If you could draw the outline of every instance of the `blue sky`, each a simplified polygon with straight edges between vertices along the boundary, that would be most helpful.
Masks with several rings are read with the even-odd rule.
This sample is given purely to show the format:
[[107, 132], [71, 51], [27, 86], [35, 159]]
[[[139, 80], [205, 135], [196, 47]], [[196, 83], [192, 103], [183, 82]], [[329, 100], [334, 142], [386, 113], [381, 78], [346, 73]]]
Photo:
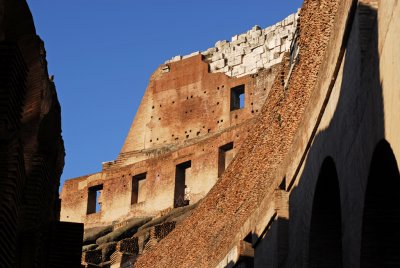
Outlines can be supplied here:
[[248, 1], [228, 0], [224, 1], [156, 0], [139, 1], [135, 0], [28, 0], [34, 19], [37, 32], [45, 42], [50, 74], [55, 74], [55, 81], [62, 110], [63, 136], [66, 148], [66, 163], [62, 180], [100, 171], [102, 162], [114, 160], [118, 155], [148, 83], [150, 75], [160, 64], [176, 55], [183, 55], [213, 47], [217, 40], [229, 39], [233, 35], [245, 32], [255, 25], [259, 25], [264, 28], [281, 20], [301, 6], [302, 0], [266, 0]]

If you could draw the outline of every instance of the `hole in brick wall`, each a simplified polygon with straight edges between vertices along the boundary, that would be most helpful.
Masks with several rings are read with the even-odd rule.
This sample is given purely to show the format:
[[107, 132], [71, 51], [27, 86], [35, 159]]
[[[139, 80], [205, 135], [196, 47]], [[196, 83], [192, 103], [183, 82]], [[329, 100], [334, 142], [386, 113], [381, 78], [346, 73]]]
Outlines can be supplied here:
[[233, 151], [232, 153], [233, 146], [233, 142], [231, 142], [219, 147], [218, 165], [218, 177], [220, 177], [227, 167], [233, 158]]
[[217, 105], [219, 105], [219, 102], [217, 102]]
[[254, 110], [252, 110], [251, 112], [253, 115], [254, 111]]
[[218, 125], [220, 121], [217, 121], [217, 123]]
[[144, 190], [146, 179], [147, 173], [141, 173], [143, 174], [139, 174], [132, 177], [132, 185], [131, 200], [131, 204], [134, 204], [139, 203], [145, 201]]
[[187, 101], [189, 98], [190, 97], [187, 97]]
[[240, 109], [244, 108], [245, 104], [245, 85], [241, 85], [231, 88], [231, 96], [230, 101], [231, 101], [230, 105], [231, 111]]
[[205, 126], [202, 127], [205, 128]]
[[222, 88], [224, 88], [224, 85], [222, 85]]
[[156, 107], [152, 106], [152, 110], [153, 109]]
[[250, 104], [253, 105], [253, 102]]
[[161, 120], [161, 118], [158, 119]]
[[153, 116], [150, 117], [153, 118]]
[[221, 119], [220, 122], [223, 122], [223, 119]]
[[219, 87], [217, 87], [217, 90], [219, 90]]
[[255, 111], [258, 112], [258, 109]]
[[174, 102], [176, 101], [172, 101], [172, 104], [176, 103]]
[[161, 103], [159, 106], [160, 107], [162, 107]]
[[185, 111], [185, 115], [186, 114], [189, 112]]
[[193, 95], [190, 97], [193, 98]]
[[192, 132], [192, 130], [189, 130], [189, 132]]
[[179, 140], [178, 136], [177, 138], [176, 136], [175, 140]]
[[189, 135], [186, 135], [186, 138], [189, 138]]
[[262, 89], [265, 91], [266, 91], [266, 88]]
[[158, 141], [159, 139], [160, 138], [155, 139]]
[[208, 129], [208, 133], [210, 133], [211, 129]]
[[152, 142], [152, 140], [149, 141]]
[[206, 94], [206, 91], [204, 91], [204, 94]]
[[188, 131], [185, 131], [185, 135], [187, 132]]
[[238, 117], [238, 115], [235, 115], [235, 119], [239, 118]]
[[199, 130], [196, 134], [198, 137], [200, 135], [200, 131]]
[[102, 200], [101, 194], [103, 189], [103, 185], [101, 184], [102, 185], [92, 186], [94, 187], [89, 187], [88, 192], [87, 215], [88, 214], [92, 214], [96, 213], [101, 212]]
[[174, 203], [174, 207], [182, 207], [190, 204], [186, 197], [186, 192], [190, 189], [188, 189], [186, 184], [186, 180], [188, 169], [192, 168], [191, 167], [191, 161], [187, 161], [176, 166], [175, 176]]

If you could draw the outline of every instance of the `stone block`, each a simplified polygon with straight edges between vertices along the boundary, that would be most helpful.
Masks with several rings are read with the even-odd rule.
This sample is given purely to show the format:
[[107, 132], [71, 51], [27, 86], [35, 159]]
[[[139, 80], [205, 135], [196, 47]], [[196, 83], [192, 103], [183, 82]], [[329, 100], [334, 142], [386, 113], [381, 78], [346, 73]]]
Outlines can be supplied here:
[[233, 56], [229, 57], [227, 62], [228, 66], [234, 66], [242, 64], [242, 56], [240, 55], [238, 56]]
[[222, 59], [218, 60], [214, 62], [210, 63], [210, 67], [211, 71], [213, 71], [224, 68], [225, 66], [225, 59]]
[[257, 25], [253, 26], [254, 27], [250, 30], [254, 32], [262, 29], [261, 28], [261, 27]]
[[257, 47], [253, 49], [252, 53], [259, 54], [260, 54], [264, 53], [265, 49], [264, 51], [264, 46], [260, 45], [262, 46]]
[[215, 45], [215, 47], [217, 47], [219, 49], [224, 47], [229, 44], [227, 40], [220, 40], [222, 41], [217, 41]]
[[231, 42], [237, 41], [238, 39], [238, 35], [236, 35], [231, 38]]
[[227, 73], [229, 70], [229, 66], [226, 66], [221, 69], [216, 70], [215, 72]]
[[239, 76], [245, 73], [245, 69], [246, 70], [244, 66], [235, 66], [234, 68], [233, 66], [232, 72], [232, 76]]
[[253, 31], [251, 34], [251, 37], [254, 38], [260, 37], [262, 35], [262, 31], [260, 30], [255, 30], [257, 31]]
[[295, 19], [295, 14], [291, 14], [293, 15], [289, 15], [285, 20], [285, 25], [290, 25], [294, 23]]
[[211, 62], [215, 62], [219, 60], [223, 59], [224, 56], [222, 52], [218, 52], [214, 53], [211, 60], [213, 61]]

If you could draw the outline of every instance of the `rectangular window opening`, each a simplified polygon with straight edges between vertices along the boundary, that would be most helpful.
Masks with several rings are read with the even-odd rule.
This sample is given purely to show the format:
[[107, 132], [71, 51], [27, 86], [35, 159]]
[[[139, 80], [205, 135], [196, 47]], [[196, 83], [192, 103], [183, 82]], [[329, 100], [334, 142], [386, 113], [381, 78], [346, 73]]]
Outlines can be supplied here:
[[191, 161], [187, 161], [176, 166], [175, 179], [174, 201], [174, 206], [175, 208], [189, 205], [188, 190], [189, 190], [186, 184], [186, 179], [187, 173], [189, 168], [191, 168]]
[[147, 173], [142, 173], [132, 177], [132, 187], [131, 200], [131, 204], [134, 204], [138, 203], [143, 202], [145, 201], [144, 186], [146, 181], [146, 177]]
[[228, 166], [232, 160], [234, 156], [233, 153], [233, 142], [231, 142], [229, 143], [224, 145], [220, 147], [219, 146], [218, 161], [218, 177], [220, 177]]
[[102, 196], [101, 196], [103, 188], [103, 187], [102, 183], [101, 185], [93, 186], [94, 187], [89, 187], [88, 192], [88, 199], [87, 210], [87, 214], [93, 214], [101, 212], [102, 208]]
[[245, 108], [245, 84], [241, 85], [231, 88], [231, 106], [230, 104], [231, 111], [232, 111]]

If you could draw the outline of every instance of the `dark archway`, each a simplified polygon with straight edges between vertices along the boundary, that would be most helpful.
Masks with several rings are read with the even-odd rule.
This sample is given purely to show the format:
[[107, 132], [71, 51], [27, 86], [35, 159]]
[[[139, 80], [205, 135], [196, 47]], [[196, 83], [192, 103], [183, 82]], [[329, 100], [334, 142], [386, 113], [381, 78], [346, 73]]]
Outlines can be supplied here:
[[316, 187], [314, 197], [310, 230], [309, 251], [309, 267], [322, 268], [338, 268], [342, 267], [342, 239], [341, 216], [341, 209], [339, 183], [335, 165], [333, 159], [329, 157], [324, 160], [321, 168]]
[[396, 159], [390, 146], [386, 141], [381, 141], [376, 147], [371, 161], [367, 187], [365, 195], [362, 232], [361, 253], [361, 267], [400, 267], [400, 196], [399, 192], [400, 186], [400, 181], [399, 172]]

